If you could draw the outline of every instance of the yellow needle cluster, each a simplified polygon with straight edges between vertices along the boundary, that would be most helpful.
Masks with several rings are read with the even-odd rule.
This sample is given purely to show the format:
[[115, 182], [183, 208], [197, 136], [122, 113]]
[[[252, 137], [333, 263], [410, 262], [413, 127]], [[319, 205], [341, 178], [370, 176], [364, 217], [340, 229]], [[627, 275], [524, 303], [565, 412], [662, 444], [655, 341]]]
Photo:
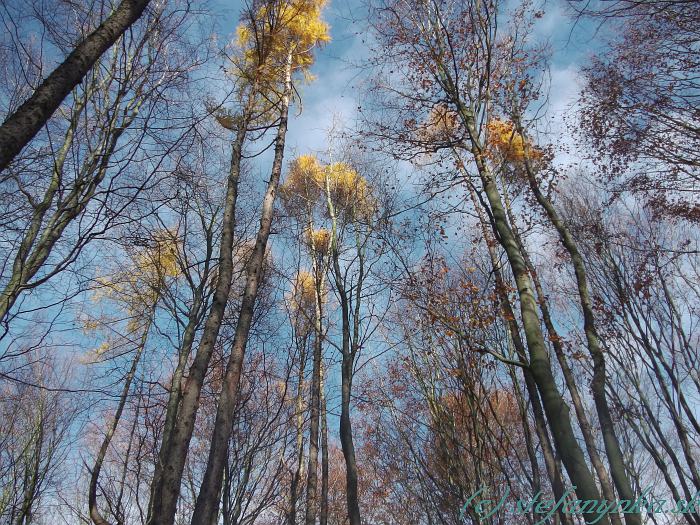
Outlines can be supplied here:
[[330, 244], [331, 236], [331, 232], [324, 228], [313, 230], [309, 231], [309, 242], [314, 252], [318, 253], [323, 254], [327, 252]]
[[505, 160], [510, 162], [517, 161], [523, 161], [527, 158], [531, 160], [537, 160], [543, 158], [543, 152], [525, 140], [521, 134], [516, 131], [512, 122], [496, 119], [492, 119], [487, 125], [487, 129], [488, 135], [487, 140], [491, 154], [498, 153]]
[[123, 304], [132, 316], [139, 316], [152, 307], [157, 301], [168, 278], [178, 277], [180, 270], [178, 264], [178, 241], [172, 233], [165, 231], [155, 234], [155, 241], [151, 246], [140, 249], [132, 256], [132, 261], [126, 267], [109, 278], [98, 279], [103, 287], [95, 294], [95, 298], [105, 297]]
[[283, 80], [281, 74], [291, 53], [292, 69], [308, 74], [308, 70], [313, 63], [313, 48], [330, 40], [329, 27], [321, 18], [321, 12], [327, 0], [269, 0], [259, 7], [253, 16], [243, 21], [237, 28], [237, 43], [242, 52], [241, 70], [248, 71], [254, 69], [261, 84], [275, 85]]
[[329, 197], [337, 215], [342, 214], [350, 218], [369, 217], [375, 209], [375, 201], [372, 196], [370, 187], [366, 180], [349, 164], [341, 162], [322, 165], [314, 155], [303, 155], [294, 160], [290, 165], [289, 173], [282, 188], [282, 196], [287, 206], [293, 208], [303, 207], [307, 209], [319, 204], [324, 208]]

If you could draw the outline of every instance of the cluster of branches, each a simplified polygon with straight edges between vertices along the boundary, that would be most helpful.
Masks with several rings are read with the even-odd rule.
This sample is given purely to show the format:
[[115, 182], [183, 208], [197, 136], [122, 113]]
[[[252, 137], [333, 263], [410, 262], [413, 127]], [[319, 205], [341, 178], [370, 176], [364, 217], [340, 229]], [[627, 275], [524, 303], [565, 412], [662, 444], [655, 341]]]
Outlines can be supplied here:
[[[535, 38], [538, 21], [544, 14], [527, 1], [516, 5], [498, 0], [377, 0], [366, 7], [373, 50], [364, 66], [366, 91], [357, 130], [334, 125], [325, 151], [306, 151], [285, 162], [287, 132], [318, 48], [330, 40], [323, 0], [252, 0], [243, 4], [234, 41], [217, 50], [209, 13], [186, 0], [61, 1], [49, 12], [43, 0], [3, 2], [0, 19], [8, 30], [0, 42], [3, 123], [0, 129], [0, 328], [0, 521], [20, 525], [49, 522], [109, 524], [378, 524], [539, 523], [544, 517], [536, 505], [490, 512], [475, 500], [569, 500], [548, 516], [552, 523], [630, 525], [667, 521], [700, 525], [700, 510], [661, 515], [644, 510], [602, 512], [582, 501], [637, 501], [652, 486], [657, 500], [698, 501], [700, 448], [697, 259], [698, 15], [683, 2], [620, 2], [574, 10], [572, 15], [614, 26], [619, 38], [586, 66], [576, 124], [548, 143], [542, 121], [548, 51]], [[565, 137], [579, 142], [587, 165], [574, 170], [560, 165], [558, 145]]]

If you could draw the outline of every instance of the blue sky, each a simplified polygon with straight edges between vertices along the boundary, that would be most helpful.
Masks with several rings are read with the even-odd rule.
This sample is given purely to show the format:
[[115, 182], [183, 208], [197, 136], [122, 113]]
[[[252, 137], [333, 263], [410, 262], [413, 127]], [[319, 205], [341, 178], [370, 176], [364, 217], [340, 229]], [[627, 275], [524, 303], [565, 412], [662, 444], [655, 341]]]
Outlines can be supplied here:
[[[368, 51], [363, 39], [368, 38], [365, 25], [366, 9], [364, 0], [331, 0], [324, 12], [324, 17], [331, 27], [332, 42], [317, 52], [316, 62], [312, 70], [317, 78], [312, 84], [302, 86], [303, 108], [300, 116], [297, 107], [290, 121], [289, 132], [287, 140], [288, 156], [326, 149], [326, 131], [331, 125], [334, 118], [339, 118], [347, 125], [352, 125], [355, 118], [360, 92], [357, 86], [359, 73], [352, 65], [359, 62]], [[580, 87], [580, 66], [585, 63], [599, 46], [601, 32], [596, 33], [596, 26], [589, 22], [581, 21], [574, 23], [565, 0], [546, 0], [538, 5], [546, 14], [539, 20], [535, 30], [535, 37], [540, 41], [548, 42], [552, 50], [550, 71], [551, 81], [547, 114], [549, 122], [547, 128], [553, 133], [548, 139], [555, 143], [560, 143], [564, 116], [574, 108]], [[240, 0], [212, 0], [212, 10], [217, 13], [222, 38], [230, 38], [237, 23], [241, 5]]]
[[[303, 101], [302, 113], [298, 115], [299, 106], [295, 108], [291, 116], [287, 141], [287, 161], [297, 155], [312, 152], [323, 152], [327, 147], [326, 132], [335, 118], [340, 118], [346, 126], [353, 124], [360, 95], [358, 72], [353, 66], [369, 52], [364, 40], [368, 36], [363, 20], [366, 16], [364, 0], [334, 0], [325, 9], [325, 18], [331, 27], [332, 41], [318, 52], [313, 71], [317, 78], [312, 84], [301, 86]], [[600, 40], [594, 37], [590, 23], [574, 25], [567, 13], [565, 0], [547, 0], [542, 7], [545, 13], [537, 26], [536, 37], [549, 42], [552, 48], [551, 83], [548, 112], [550, 134], [548, 140], [560, 145], [564, 142], [563, 117], [574, 109], [579, 89], [579, 67], [586, 62]], [[242, 6], [239, 0], [210, 0], [209, 6], [217, 24], [221, 40], [232, 39]], [[270, 168], [264, 155], [256, 164], [262, 175]], [[560, 155], [561, 162], [576, 160], [576, 154], [569, 153]]]

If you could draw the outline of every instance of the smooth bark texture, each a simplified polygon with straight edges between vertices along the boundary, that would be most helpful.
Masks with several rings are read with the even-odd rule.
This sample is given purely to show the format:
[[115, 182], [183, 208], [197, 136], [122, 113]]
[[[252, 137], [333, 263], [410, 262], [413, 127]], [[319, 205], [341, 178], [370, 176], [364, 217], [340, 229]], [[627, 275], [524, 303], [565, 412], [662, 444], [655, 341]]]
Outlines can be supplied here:
[[327, 413], [327, 407], [325, 391], [325, 368], [322, 361], [321, 370], [320, 393], [321, 427], [321, 495], [319, 521], [319, 525], [327, 525], [328, 521], [329, 505], [328, 496], [329, 498], [329, 461], [328, 438]]
[[[608, 472], [599, 454], [592, 426], [586, 413], [584, 404], [573, 371], [568, 362], [561, 342], [562, 340], [552, 321], [548, 303], [535, 267], [531, 260], [528, 252], [524, 247], [521, 236], [515, 223], [508, 197], [505, 198], [506, 211], [511, 222], [514, 235], [519, 245], [533, 282], [544, 324], [548, 332], [552, 347], [559, 363], [565, 383], [569, 392], [574, 409], [589, 457], [600, 482], [602, 494], [607, 501], [614, 501], [616, 497]], [[619, 525], [621, 521], [618, 514], [609, 514], [612, 525]]]
[[346, 289], [340, 265], [340, 256], [337, 244], [337, 213], [331, 197], [330, 182], [327, 176], [326, 181], [326, 194], [328, 210], [332, 220], [331, 249], [332, 268], [336, 287], [340, 301], [342, 334], [341, 393], [340, 439], [346, 466], [346, 498], [348, 514], [350, 525], [360, 525], [361, 521], [359, 506], [358, 474], [352, 429], [352, 421], [350, 415], [350, 407], [355, 359], [358, 350], [361, 298], [364, 275], [364, 255], [358, 241], [357, 252], [359, 263], [358, 280], [355, 286], [355, 307], [352, 325], [350, 315], [350, 298]]
[[31, 97], [6, 119], [0, 128], [0, 172], [5, 169], [20, 151], [30, 142], [68, 95], [81, 81], [105, 51], [111, 47], [135, 21], [141, 17], [150, 0], [122, 0], [119, 6], [102, 24], [83, 40], [57, 68], [44, 80]]
[[280, 119], [276, 139], [274, 157], [270, 178], [263, 201], [259, 228], [254, 248], [246, 267], [246, 282], [233, 342], [224, 378], [205, 472], [200, 490], [196, 501], [191, 523], [195, 525], [212, 523], [217, 516], [222, 482], [224, 463], [233, 425], [234, 410], [237, 402], [240, 378], [258, 290], [262, 275], [268, 239], [270, 234], [275, 200], [281, 174], [287, 128], [289, 104], [292, 88], [291, 78], [292, 70], [292, 50], [287, 57], [283, 91], [280, 102]]
[[320, 280], [317, 275], [316, 286], [315, 313], [314, 317], [315, 331], [311, 389], [309, 439], [309, 454], [307, 472], [307, 486], [305, 517], [304, 524], [309, 525], [315, 525], [317, 512], [318, 465], [320, 414], [321, 370], [322, 362], [322, 336], [321, 332], [322, 310], [319, 298]]
[[[584, 320], [584, 330], [589, 351], [593, 361], [593, 376], [591, 387], [613, 480], [621, 499], [634, 501], [634, 492], [625, 471], [625, 464], [619, 442], [616, 437], [615, 430], [605, 392], [606, 378], [605, 360], [596, 328], [584, 263], [577, 246], [567, 226], [559, 216], [551, 201], [542, 193], [529, 160], [526, 148], [524, 163], [530, 187], [537, 201], [543, 208], [559, 236], [561, 242], [569, 254], [575, 274], [578, 292]], [[629, 525], [641, 525], [640, 513], [625, 513], [625, 522]], [[522, 137], [523, 130], [518, 126]]]
[[[583, 500], [600, 500], [600, 495], [583, 453], [577, 441], [571, 424], [569, 408], [566, 404], [556, 384], [540, 324], [537, 305], [527, 267], [507, 219], [499, 191], [492, 173], [488, 169], [484, 161], [483, 153], [473, 114], [460, 102], [458, 106], [460, 116], [469, 134], [471, 145], [470, 150], [476, 163], [482, 186], [492, 212], [494, 234], [505, 251], [517, 286], [520, 303], [521, 317], [530, 358], [530, 369], [538, 388], [557, 451], [560, 455], [571, 480], [576, 487], [576, 494]], [[608, 518], [604, 517], [597, 522], [604, 525], [610, 524]], [[594, 512], [585, 516], [591, 520], [600, 517]]]
[[[503, 320], [507, 320], [507, 328], [516, 353], [522, 362], [527, 362], [526, 349], [516, 322], [516, 318], [506, 288], [497, 254], [494, 246], [491, 242], [492, 237], [488, 230], [488, 222], [484, 214], [472, 185], [467, 180], [471, 198], [477, 213], [494, 274], [495, 287], [502, 311]], [[560, 462], [553, 451], [536, 383], [528, 366], [521, 368], [535, 422], [535, 430], [541, 446], [546, 469], [552, 488], [553, 493], [557, 501], [564, 495], [565, 491]], [[571, 516], [558, 508], [558, 516], [563, 525], [573, 525]], [[528, 446], [533, 473], [537, 471], [538, 467], [537, 459]], [[524, 420], [524, 431], [528, 436], [527, 422]]]

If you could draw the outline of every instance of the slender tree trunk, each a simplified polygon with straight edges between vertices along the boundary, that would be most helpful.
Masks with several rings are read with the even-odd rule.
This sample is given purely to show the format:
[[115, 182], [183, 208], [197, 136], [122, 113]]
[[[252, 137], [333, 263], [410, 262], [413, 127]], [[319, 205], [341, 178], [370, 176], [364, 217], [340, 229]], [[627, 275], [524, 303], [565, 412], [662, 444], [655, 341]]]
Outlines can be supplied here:
[[228, 454], [223, 473], [223, 492], [222, 505], [223, 525], [233, 525], [231, 518], [230, 499], [231, 501], [231, 480], [229, 474], [230, 470]]
[[12, 115], [8, 116], [0, 128], [0, 172], [5, 169], [14, 158], [32, 139], [45, 124], [67, 96], [81, 81], [105, 51], [113, 45], [134, 22], [142, 15], [150, 0], [122, 0], [119, 6], [104, 22], [82, 41], [56, 69], [44, 80], [31, 97], [18, 108]]
[[148, 525], [173, 525], [186, 457], [193, 431], [200, 398], [200, 393], [217, 338], [230, 292], [233, 267], [232, 255], [235, 224], [235, 215], [242, 150], [247, 130], [247, 113], [240, 117], [235, 140], [232, 145], [231, 161], [224, 207], [222, 236], [220, 248], [217, 280], [214, 295], [198, 349], [183, 388], [176, 421], [172, 433], [161, 446], [159, 457], [165, 459], [162, 465], [161, 477], [154, 479], [151, 516]]
[[[606, 468], [600, 456], [591, 424], [585, 410], [584, 406], [574, 374], [569, 365], [558, 333], [552, 321], [547, 300], [536, 269], [529, 256], [514, 220], [509, 199], [506, 195], [504, 199], [507, 214], [511, 222], [513, 232], [531, 276], [540, 307], [544, 324], [550, 336], [550, 340], [564, 377], [564, 380], [571, 397], [571, 401], [574, 409], [589, 457], [600, 482], [602, 493], [606, 500], [611, 501], [616, 499], [615, 493]], [[612, 525], [618, 525], [622, 522], [617, 514], [609, 514]]]
[[304, 418], [303, 397], [303, 387], [307, 354], [306, 339], [300, 353], [300, 361], [296, 396], [295, 401], [296, 440], [296, 467], [291, 480], [290, 489], [290, 507], [287, 521], [288, 525], [296, 525], [297, 507], [299, 496], [299, 490], [301, 479], [303, 478], [304, 458], [303, 427]]
[[9, 519], [11, 524], [14, 520], [14, 525], [27, 525], [31, 523], [33, 517], [32, 508], [38, 497], [37, 491], [40, 483], [40, 471], [44, 447], [46, 407], [42, 398], [39, 401], [37, 424], [36, 432], [32, 431], [32, 435], [30, 443], [25, 450], [29, 456], [29, 450], [31, 447], [31, 465], [25, 465], [23, 482], [24, 488], [23, 500], [16, 520]]
[[[606, 380], [605, 360], [596, 326], [587, 280], [584, 262], [576, 243], [564, 221], [560, 217], [550, 200], [542, 193], [525, 150], [525, 168], [530, 187], [536, 199], [545, 211], [560, 237], [561, 242], [569, 254], [573, 265], [584, 321], [584, 330], [589, 351], [593, 361], [593, 376], [591, 387], [613, 480], [621, 499], [634, 501], [634, 492], [626, 474], [624, 458], [616, 434], [605, 392]], [[641, 525], [641, 517], [639, 513], [625, 513], [625, 522], [629, 525]], [[523, 128], [518, 124], [518, 130], [524, 138]]]
[[[101, 154], [94, 158], [94, 175], [83, 182], [72, 187], [42, 228], [46, 212], [61, 184], [61, 173], [57, 170], [62, 170], [63, 158], [54, 167], [54, 175], [45, 195], [43, 205], [35, 210], [30, 227], [23, 239], [13, 262], [12, 273], [9, 281], [0, 295], [0, 322], [8, 322], [10, 310], [25, 289], [30, 286], [29, 281], [37, 274], [49, 257], [55, 245], [61, 238], [64, 231], [85, 209], [106, 175], [110, 159], [127, 125], [120, 129], [115, 129], [105, 144]], [[110, 125], [116, 125], [114, 119]]]
[[[461, 102], [459, 108], [460, 114], [469, 133], [471, 142], [471, 150], [492, 213], [494, 233], [505, 251], [517, 286], [520, 303], [521, 316], [530, 358], [530, 368], [540, 393], [543, 405], [555, 444], [571, 480], [576, 487], [576, 494], [583, 500], [600, 500], [600, 494], [572, 428], [569, 409], [559, 391], [553, 374], [540, 324], [537, 305], [528, 271], [507, 219], [495, 180], [485, 164], [473, 116]], [[594, 512], [584, 516], [590, 520], [601, 518]], [[601, 525], [608, 525], [609, 521], [606, 516], [598, 521]]]
[[342, 383], [341, 388], [341, 404], [340, 435], [341, 443], [346, 465], [346, 481], [347, 491], [346, 496], [348, 512], [348, 517], [351, 525], [360, 525], [359, 495], [358, 486], [358, 474], [355, 451], [352, 432], [352, 423], [350, 415], [350, 407], [352, 384], [353, 367], [354, 359], [344, 356], [342, 362], [341, 379]]
[[329, 461], [328, 438], [327, 413], [327, 408], [325, 390], [325, 368], [322, 361], [321, 366], [320, 389], [321, 430], [321, 496], [319, 520], [319, 525], [327, 525], [328, 521], [329, 474]]
[[109, 446], [120, 421], [137, 368], [144, 350], [150, 326], [154, 313], [155, 312], [151, 311], [139, 345], [135, 354], [129, 371], [126, 376], [124, 385], [116, 411], [106, 434], [103, 439], [92, 469], [90, 479], [88, 500], [89, 504], [90, 517], [95, 525], [110, 525], [108, 521], [103, 517], [99, 511], [97, 503], [97, 490], [99, 477]]
[[[355, 302], [354, 321], [351, 327], [350, 310], [350, 300], [344, 284], [340, 266], [337, 242], [337, 215], [331, 196], [328, 177], [326, 179], [326, 193], [328, 209], [332, 219], [331, 250], [334, 278], [340, 300], [342, 325], [341, 397], [340, 438], [346, 466], [346, 500], [350, 525], [360, 525], [361, 520], [359, 506], [358, 475], [352, 430], [352, 423], [350, 415], [350, 407], [355, 358], [357, 349], [354, 347], [359, 339], [359, 326], [362, 285], [364, 274], [364, 258], [358, 241], [358, 258], [359, 262], [358, 281], [355, 286]], [[354, 335], [354, 342], [350, 337]]]
[[254, 249], [246, 268], [246, 283], [231, 351], [223, 381], [222, 390], [218, 406], [207, 465], [192, 517], [192, 525], [210, 524], [218, 512], [219, 496], [222, 479], [224, 461], [233, 425], [234, 410], [237, 402], [240, 379], [248, 336], [251, 326], [258, 289], [261, 279], [267, 244], [270, 233], [274, 210], [274, 204], [281, 174], [288, 118], [289, 101], [291, 94], [292, 50], [290, 50], [287, 59], [283, 92], [280, 104], [280, 121], [277, 133], [272, 171], [263, 201], [260, 224]]
[[201, 294], [198, 293], [192, 307], [179, 351], [178, 362], [174, 372], [170, 388], [162, 434], [162, 440], [157, 461], [154, 468], [154, 476], [151, 484], [147, 515], [147, 524], [153, 517], [153, 507], [156, 488], [161, 485], [163, 466], [168, 460], [167, 453], [169, 452], [174, 431], [177, 422], [178, 410], [182, 395], [182, 381], [184, 372], [192, 347], [198, 323], [201, 305]]
[[[502, 315], [505, 322], [518, 358], [523, 361], [527, 360], [525, 347], [520, 334], [510, 300], [507, 294], [504, 280], [502, 276], [500, 263], [494, 247], [491, 242], [492, 237], [488, 230], [488, 224], [472, 185], [468, 183], [471, 198], [476, 210], [487, 247], [494, 274], [496, 291], [502, 311]], [[565, 491], [560, 465], [553, 451], [536, 383], [529, 368], [523, 366], [522, 371], [524, 380], [535, 422], [535, 429], [541, 446], [547, 472], [554, 495], [557, 501], [564, 495]], [[570, 515], [559, 509], [557, 514], [564, 525], [573, 525]], [[534, 472], [538, 467], [536, 458], [529, 458]], [[528, 421], [523, 422], [525, 428]], [[459, 162], [459, 156], [455, 154]], [[530, 431], [526, 429], [526, 434]]]
[[305, 517], [304, 524], [309, 525], [315, 525], [317, 510], [318, 464], [320, 414], [322, 350], [322, 310], [320, 290], [320, 282], [318, 271], [315, 272], [316, 284], [315, 314], [314, 316], [315, 332], [311, 389], [309, 436], [309, 454], [307, 470], [307, 487]]

